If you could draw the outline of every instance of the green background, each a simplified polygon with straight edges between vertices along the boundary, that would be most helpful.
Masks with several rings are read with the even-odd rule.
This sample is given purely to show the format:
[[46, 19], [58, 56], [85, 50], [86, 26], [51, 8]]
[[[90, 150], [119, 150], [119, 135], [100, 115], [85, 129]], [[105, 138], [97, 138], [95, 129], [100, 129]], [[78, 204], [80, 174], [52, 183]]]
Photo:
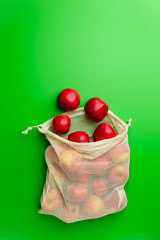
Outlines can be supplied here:
[[[117, 0], [113, 1], [103, 0], [20, 0], [0, 0], [0, 72], [1, 86], [0, 90], [1, 114], [1, 167], [0, 180], [1, 186], [0, 193], [0, 239], [4, 240], [19, 239], [120, 239], [160, 239], [159, 217], [160, 213], [160, 198], [159, 175], [160, 163], [159, 159], [160, 151], [159, 105], [160, 73], [160, 0]], [[60, 91], [68, 87], [76, 89], [81, 95], [81, 107], [91, 97], [98, 96], [108, 103], [110, 109], [124, 121], [132, 117], [133, 119], [132, 126], [129, 130], [129, 141], [131, 149], [130, 178], [125, 188], [128, 199], [128, 206], [121, 212], [95, 220], [89, 220], [71, 224], [67, 224], [51, 216], [37, 214], [40, 206], [39, 202], [45, 180], [46, 168], [44, 156], [44, 151], [49, 144], [36, 129], [30, 131], [28, 135], [22, 135], [21, 131], [28, 127], [42, 123], [61, 112], [55, 104], [57, 95]]]

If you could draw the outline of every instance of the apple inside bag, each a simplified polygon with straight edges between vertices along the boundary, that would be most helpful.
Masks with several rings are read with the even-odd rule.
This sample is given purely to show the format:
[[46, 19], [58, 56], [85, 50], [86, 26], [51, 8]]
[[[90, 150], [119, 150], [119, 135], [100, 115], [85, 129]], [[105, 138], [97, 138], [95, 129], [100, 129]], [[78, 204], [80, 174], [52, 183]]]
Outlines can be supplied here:
[[[93, 142], [93, 134], [95, 127], [97, 127], [99, 123], [95, 122], [94, 123], [85, 115], [83, 107], [72, 112], [65, 113], [71, 118], [72, 124], [70, 130], [67, 134], [61, 135], [56, 134], [51, 127], [51, 119], [44, 123], [39, 131], [45, 134], [50, 144], [45, 153], [45, 158], [47, 166], [47, 170], [46, 181], [41, 199], [41, 208], [38, 213], [51, 215], [55, 216], [65, 222], [70, 223], [87, 219], [94, 219], [113, 213], [120, 211], [126, 207], [127, 203], [127, 197], [124, 188], [129, 176], [130, 151], [128, 143], [128, 125], [126, 124], [111, 112], [109, 110], [107, 115], [102, 122], [107, 122], [116, 129], [117, 136], [113, 138], [95, 142]], [[78, 143], [66, 140], [68, 135], [75, 131], [75, 130], [84, 131], [90, 136], [90, 143]]]

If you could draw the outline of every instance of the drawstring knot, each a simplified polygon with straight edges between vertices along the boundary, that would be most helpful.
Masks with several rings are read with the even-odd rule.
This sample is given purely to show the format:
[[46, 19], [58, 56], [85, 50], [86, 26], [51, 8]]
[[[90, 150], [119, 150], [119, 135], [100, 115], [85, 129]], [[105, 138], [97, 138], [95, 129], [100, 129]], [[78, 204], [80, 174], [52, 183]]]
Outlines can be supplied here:
[[127, 123], [128, 127], [132, 125], [131, 122], [132, 122], [132, 118], [128, 119], [130, 120], [126, 120], [128, 121], [128, 125]]

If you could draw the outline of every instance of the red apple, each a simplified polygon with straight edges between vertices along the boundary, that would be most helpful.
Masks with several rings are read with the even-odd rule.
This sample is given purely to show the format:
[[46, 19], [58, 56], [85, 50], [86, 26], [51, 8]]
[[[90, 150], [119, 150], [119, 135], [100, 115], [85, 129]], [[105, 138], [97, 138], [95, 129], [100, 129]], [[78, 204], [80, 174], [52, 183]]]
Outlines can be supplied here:
[[84, 108], [85, 112], [88, 116], [88, 117], [97, 122], [98, 122], [104, 119], [107, 114], [108, 110], [108, 105], [99, 98], [97, 97], [93, 97], [95, 98], [92, 98], [86, 103]]
[[109, 151], [108, 154], [109, 156], [112, 160], [113, 161], [117, 163], [123, 162], [127, 160], [129, 155], [129, 149], [126, 145], [122, 144], [117, 146], [116, 146]]
[[54, 211], [58, 209], [61, 205], [62, 203], [62, 198], [59, 190], [55, 189], [51, 189], [49, 190], [48, 190], [47, 194], [44, 198], [42, 202], [42, 209], [46, 210], [47, 211]]
[[87, 196], [87, 189], [85, 184], [83, 183], [72, 183], [72, 184], [68, 186], [67, 192], [68, 194], [68, 198], [70, 202], [78, 204], [84, 202]]
[[68, 132], [70, 128], [70, 125], [71, 121], [69, 117], [65, 115], [59, 115], [55, 117], [54, 116], [52, 123], [53, 130], [57, 133], [62, 134], [64, 134]]
[[77, 131], [72, 133], [68, 136], [68, 140], [71, 141], [81, 143], [89, 142], [89, 138], [88, 134], [82, 131]]
[[77, 151], [73, 150], [68, 150], [64, 152], [63, 152], [61, 156], [60, 155], [59, 163], [61, 167], [70, 172], [74, 172], [76, 170], [80, 167], [82, 161], [81, 156]]
[[72, 176], [74, 181], [79, 182], [87, 182], [89, 178], [89, 176], [90, 176], [88, 172], [89, 172], [89, 169], [87, 164], [86, 163], [82, 163], [78, 169], [78, 170], [74, 172]]
[[95, 130], [93, 134], [93, 137], [94, 141], [100, 141], [100, 140], [112, 138], [116, 136], [116, 133], [109, 123], [103, 123], [99, 125]]
[[83, 212], [88, 216], [92, 218], [94, 218], [99, 217], [102, 213], [103, 215], [104, 208], [105, 208], [103, 200], [99, 197], [95, 195], [90, 195], [84, 203], [83, 208]]
[[100, 174], [101, 173], [107, 169], [111, 163], [111, 160], [106, 156], [108, 155], [104, 154], [103, 155], [99, 157], [89, 161], [89, 165], [88, 163], [90, 169], [92, 173], [96, 174]]
[[107, 183], [107, 179], [104, 177], [98, 177], [94, 179], [92, 183], [92, 187], [93, 193], [94, 193], [99, 196], [102, 196], [104, 195], [108, 192], [109, 188], [108, 190], [109, 184]]
[[70, 111], [74, 110], [79, 107], [80, 101], [80, 96], [78, 92], [72, 89], [68, 88], [69, 89], [63, 89], [65, 90], [61, 91], [57, 98], [57, 103], [60, 108], [65, 111]]
[[62, 208], [61, 206], [59, 213], [60, 211], [60, 218], [64, 221], [68, 223], [74, 222], [79, 220], [79, 219], [81, 215], [81, 210], [79, 206], [80, 205], [70, 204], [64, 205], [63, 203]]
[[109, 177], [113, 184], [114, 183], [116, 185], [118, 185], [125, 184], [128, 178], [128, 171], [126, 167], [122, 165], [118, 164], [119, 165], [114, 165], [114, 166], [110, 168], [108, 173]]

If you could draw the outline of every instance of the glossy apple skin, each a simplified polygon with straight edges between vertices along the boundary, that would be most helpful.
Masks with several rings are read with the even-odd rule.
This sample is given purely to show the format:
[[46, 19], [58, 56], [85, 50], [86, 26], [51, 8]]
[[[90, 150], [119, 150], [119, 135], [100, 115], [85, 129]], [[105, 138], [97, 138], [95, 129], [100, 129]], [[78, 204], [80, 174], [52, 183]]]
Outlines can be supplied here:
[[71, 121], [69, 117], [65, 115], [59, 115], [55, 117], [54, 116], [52, 123], [53, 130], [57, 133], [62, 134], [64, 134], [68, 132], [70, 128]]
[[88, 116], [90, 118], [94, 121], [98, 122], [104, 119], [108, 112], [108, 105], [99, 98], [95, 97], [87, 101], [87, 103], [86, 103], [84, 108], [85, 112]]
[[60, 92], [57, 98], [57, 103], [60, 108], [65, 111], [70, 111], [74, 110], [79, 107], [80, 101], [80, 97], [79, 93], [76, 90], [68, 88]]
[[103, 123], [99, 125], [95, 130], [93, 134], [93, 137], [94, 141], [100, 141], [100, 140], [112, 138], [116, 136], [116, 133], [109, 123]]
[[89, 138], [88, 134], [82, 131], [77, 131], [72, 133], [68, 136], [68, 140], [71, 141], [79, 143], [82, 143], [89, 142]]

